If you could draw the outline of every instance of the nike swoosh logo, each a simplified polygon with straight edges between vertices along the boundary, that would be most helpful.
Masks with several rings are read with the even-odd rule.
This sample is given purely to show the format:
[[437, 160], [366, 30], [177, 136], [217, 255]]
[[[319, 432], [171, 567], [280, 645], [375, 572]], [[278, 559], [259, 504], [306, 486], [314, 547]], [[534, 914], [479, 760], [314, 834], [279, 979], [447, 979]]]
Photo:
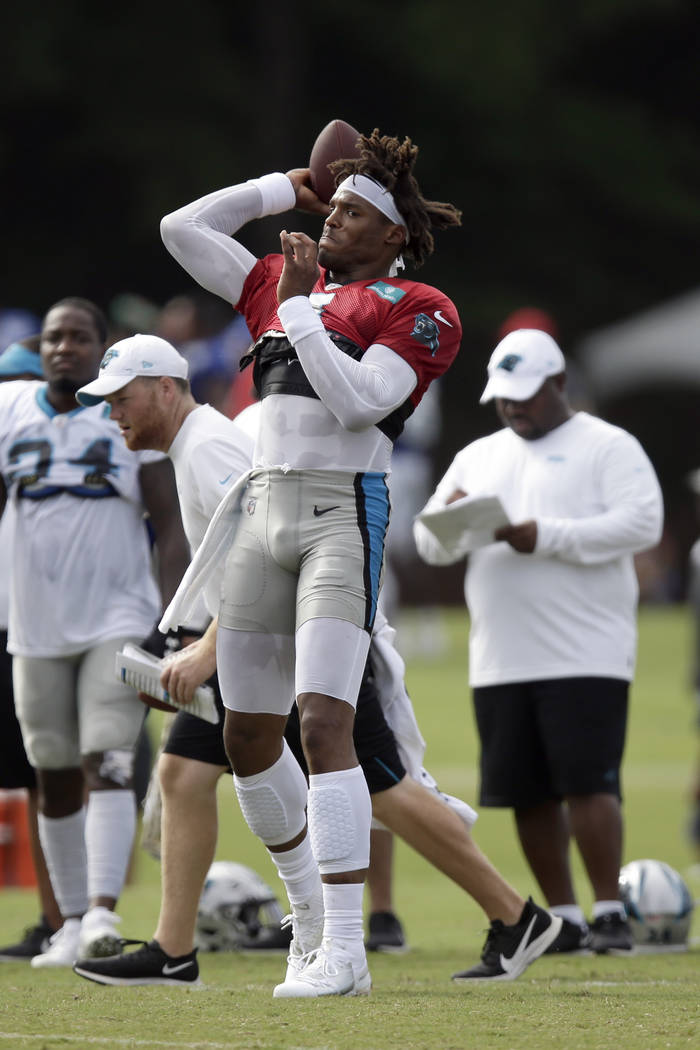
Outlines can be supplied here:
[[500, 956], [500, 964], [505, 972], [511, 972], [520, 962], [521, 957], [526, 953], [529, 945], [531, 932], [538, 916], [534, 915], [527, 929], [516, 950], [510, 958], [506, 958], [502, 953]]
[[340, 509], [339, 505], [326, 508], [320, 510], [315, 504], [314, 508], [313, 513], [315, 517], [321, 516], [331, 511], [336, 509]]
[[193, 965], [193, 961], [190, 960], [184, 963], [175, 965], [165, 964], [162, 969], [162, 975], [168, 976], [181, 971]]
[[441, 310], [436, 310], [434, 313], [435, 318], [450, 328], [454, 327], [442, 314]]
[[219, 484], [222, 485], [226, 484], [231, 477], [232, 477], [233, 471], [223, 479], [219, 481]]

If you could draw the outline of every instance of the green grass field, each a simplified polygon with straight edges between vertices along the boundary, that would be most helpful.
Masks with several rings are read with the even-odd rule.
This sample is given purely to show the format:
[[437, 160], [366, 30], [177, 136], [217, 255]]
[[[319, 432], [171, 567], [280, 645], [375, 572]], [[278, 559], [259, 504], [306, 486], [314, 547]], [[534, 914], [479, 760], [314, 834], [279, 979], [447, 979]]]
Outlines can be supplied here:
[[[398, 843], [395, 884], [396, 908], [404, 923], [412, 949], [407, 955], [371, 958], [374, 989], [369, 999], [336, 999], [306, 1002], [273, 1000], [270, 992], [284, 970], [283, 956], [205, 955], [200, 958], [204, 989], [122, 989], [98, 987], [64, 971], [37, 972], [24, 965], [0, 964], [0, 1050], [87, 1050], [91, 1048], [182, 1048], [202, 1050], [359, 1050], [396, 1047], [405, 1050], [516, 1050], [545, 1047], [639, 1050], [700, 1046], [700, 906], [694, 919], [691, 951], [682, 954], [638, 955], [628, 959], [598, 957], [548, 958], [537, 962], [517, 982], [467, 988], [450, 983], [450, 973], [477, 960], [484, 938], [485, 919], [470, 899], [409, 850]], [[690, 785], [699, 747], [689, 684], [690, 626], [687, 609], [647, 608], [641, 614], [639, 670], [633, 692], [624, 779], [627, 828], [625, 860], [652, 857], [665, 860], [684, 875], [695, 898], [700, 898], [699, 862], [685, 836]], [[466, 624], [463, 610], [445, 614], [446, 650], [437, 660], [417, 655], [408, 663], [408, 684], [428, 748], [425, 762], [444, 790], [475, 801], [477, 749], [466, 682]], [[519, 852], [509, 812], [483, 810], [474, 837], [502, 872], [524, 894], [538, 894]], [[148, 938], [154, 928], [159, 902], [158, 865], [139, 851], [133, 878], [120, 903], [124, 935]], [[229, 783], [222, 783], [219, 857], [248, 863], [278, 887], [265, 853], [241, 822]], [[37, 917], [33, 892], [0, 889], [0, 942], [7, 943]], [[420, 619], [416, 612], [401, 623], [404, 646], [415, 653]], [[590, 910], [590, 894], [576, 859], [577, 882], [583, 907]]]

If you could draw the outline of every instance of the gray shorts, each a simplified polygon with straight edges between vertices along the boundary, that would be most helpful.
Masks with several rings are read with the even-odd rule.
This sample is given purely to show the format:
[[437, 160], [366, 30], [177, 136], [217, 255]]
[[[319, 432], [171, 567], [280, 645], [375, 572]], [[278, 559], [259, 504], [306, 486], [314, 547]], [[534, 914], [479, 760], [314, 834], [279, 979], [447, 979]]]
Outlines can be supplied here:
[[326, 618], [345, 620], [371, 634], [382, 577], [385, 539], [389, 518], [389, 496], [384, 474], [321, 471], [275, 470], [253, 472], [243, 497], [241, 520], [225, 565], [219, 621], [224, 628], [291, 636], [309, 619]]
[[133, 690], [120, 682], [114, 674], [115, 655], [125, 642], [140, 640], [132, 637], [108, 640], [82, 653], [62, 657], [46, 658], [14, 656], [13, 673], [16, 708], [28, 757], [33, 766], [40, 769], [65, 769], [79, 767], [83, 755], [104, 751], [133, 750], [147, 709]]

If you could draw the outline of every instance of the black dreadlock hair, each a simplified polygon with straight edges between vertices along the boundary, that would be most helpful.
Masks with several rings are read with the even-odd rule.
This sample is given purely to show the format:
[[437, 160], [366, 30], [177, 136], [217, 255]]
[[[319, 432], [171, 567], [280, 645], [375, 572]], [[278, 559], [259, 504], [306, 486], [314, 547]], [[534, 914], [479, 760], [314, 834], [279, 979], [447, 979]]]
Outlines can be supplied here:
[[409, 242], [402, 251], [419, 267], [434, 250], [434, 241], [431, 228], [440, 229], [461, 225], [461, 212], [451, 204], [429, 201], [424, 198], [413, 174], [413, 169], [419, 150], [407, 136], [402, 143], [396, 137], [380, 135], [379, 129], [375, 129], [370, 136], [360, 135], [358, 141], [360, 156], [355, 159], [342, 159], [328, 165], [337, 185], [346, 177], [353, 174], [362, 174], [374, 179], [392, 193], [398, 210], [407, 223]]

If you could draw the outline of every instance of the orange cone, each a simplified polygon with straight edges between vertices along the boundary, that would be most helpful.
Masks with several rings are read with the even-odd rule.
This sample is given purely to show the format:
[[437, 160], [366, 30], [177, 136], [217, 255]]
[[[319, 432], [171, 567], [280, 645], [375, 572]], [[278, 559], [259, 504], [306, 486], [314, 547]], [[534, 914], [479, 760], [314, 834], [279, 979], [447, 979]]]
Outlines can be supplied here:
[[30, 845], [27, 794], [26, 789], [15, 789], [11, 790], [0, 790], [0, 886], [35, 887], [37, 882]]

